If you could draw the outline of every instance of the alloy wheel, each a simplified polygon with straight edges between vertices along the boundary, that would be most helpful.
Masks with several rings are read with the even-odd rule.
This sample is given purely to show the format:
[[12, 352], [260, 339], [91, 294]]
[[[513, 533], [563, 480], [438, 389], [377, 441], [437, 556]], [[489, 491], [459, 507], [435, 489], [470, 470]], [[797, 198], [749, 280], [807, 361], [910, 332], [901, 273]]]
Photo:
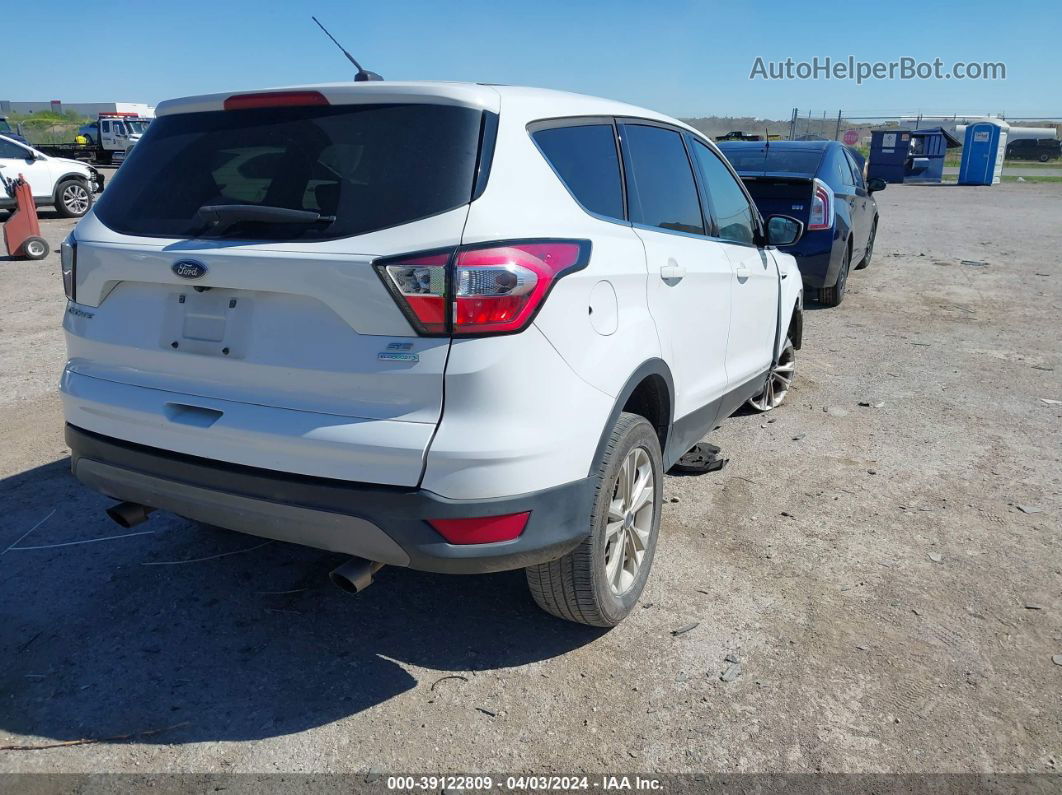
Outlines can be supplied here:
[[795, 373], [795, 350], [791, 341], [787, 340], [777, 363], [772, 369], [763, 392], [758, 396], [749, 400], [749, 405], [761, 412], [769, 411], [779, 406], [784, 400], [792, 383]]
[[88, 211], [90, 199], [89, 194], [86, 188], [79, 184], [73, 184], [66, 187], [63, 191], [61, 199], [69, 212], [76, 215], [82, 215]]
[[611, 591], [618, 596], [630, 589], [637, 577], [646, 552], [653, 526], [654, 512], [655, 478], [650, 456], [644, 447], [636, 447], [628, 453], [621, 466], [614, 486], [605, 529], [605, 575]]

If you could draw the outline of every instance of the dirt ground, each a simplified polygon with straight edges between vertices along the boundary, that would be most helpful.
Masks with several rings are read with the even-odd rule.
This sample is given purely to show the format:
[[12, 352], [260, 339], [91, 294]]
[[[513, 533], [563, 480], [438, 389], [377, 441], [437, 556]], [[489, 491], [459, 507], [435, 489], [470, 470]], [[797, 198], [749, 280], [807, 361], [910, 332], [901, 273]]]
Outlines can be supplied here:
[[[158, 514], [128, 537], [101, 512], [109, 501], [79, 486], [69, 475], [56, 384], [64, 357], [60, 322], [64, 304], [56, 254], [41, 263], [0, 261], [0, 660], [0, 747], [153, 732], [132, 739], [48, 750], [0, 751], [0, 771], [264, 772], [627, 771], [1055, 772], [1062, 768], [1062, 649], [1062, 438], [1062, 394], [1061, 185], [1010, 184], [989, 188], [893, 186], [879, 195], [882, 219], [875, 262], [852, 276], [841, 308], [808, 311], [796, 385], [785, 406], [768, 416], [734, 416], [711, 437], [731, 460], [720, 474], [667, 478], [661, 545], [641, 607], [609, 633], [566, 624], [537, 611], [518, 572], [471, 578], [384, 569], [368, 592], [353, 598], [331, 587], [325, 575], [342, 557], [191, 524]], [[53, 218], [43, 225], [55, 247], [73, 223]], [[722, 682], [728, 654], [739, 660], [740, 676]]]

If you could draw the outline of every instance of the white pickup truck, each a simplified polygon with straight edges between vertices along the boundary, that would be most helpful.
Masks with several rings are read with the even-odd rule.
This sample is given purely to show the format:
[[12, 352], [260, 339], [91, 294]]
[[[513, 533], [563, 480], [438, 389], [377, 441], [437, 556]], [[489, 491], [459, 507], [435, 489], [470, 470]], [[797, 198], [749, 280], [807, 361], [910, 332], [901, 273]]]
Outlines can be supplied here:
[[103, 165], [120, 164], [139, 141], [153, 118], [141, 116], [135, 113], [116, 113], [100, 113], [97, 120], [79, 128], [76, 141], [71, 143], [40, 145], [37, 150], [54, 157], [71, 158]]
[[96, 121], [81, 127], [78, 133], [88, 139], [89, 146], [94, 146], [98, 151], [97, 157], [102, 160], [119, 161], [124, 158], [143, 135], [152, 119], [132, 114], [117, 113], [113, 114], [100, 114]]

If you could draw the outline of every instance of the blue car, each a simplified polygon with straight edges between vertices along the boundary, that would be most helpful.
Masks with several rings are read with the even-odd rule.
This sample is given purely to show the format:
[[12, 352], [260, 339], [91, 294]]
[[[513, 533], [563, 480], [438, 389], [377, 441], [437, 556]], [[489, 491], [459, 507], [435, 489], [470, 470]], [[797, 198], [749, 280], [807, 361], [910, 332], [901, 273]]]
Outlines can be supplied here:
[[29, 141], [22, 136], [11, 126], [6, 117], [0, 115], [0, 135], [3, 135], [25, 145], [29, 146]]
[[878, 207], [872, 194], [887, 187], [883, 179], [864, 180], [862, 155], [836, 141], [784, 141], [780, 142], [719, 142], [719, 147], [741, 177], [764, 217], [781, 214], [794, 217], [804, 223], [806, 232], [798, 242], [783, 249], [796, 257], [804, 282], [806, 295], [828, 306], [837, 306], [843, 299], [850, 269], [864, 269], [870, 264], [878, 223]]

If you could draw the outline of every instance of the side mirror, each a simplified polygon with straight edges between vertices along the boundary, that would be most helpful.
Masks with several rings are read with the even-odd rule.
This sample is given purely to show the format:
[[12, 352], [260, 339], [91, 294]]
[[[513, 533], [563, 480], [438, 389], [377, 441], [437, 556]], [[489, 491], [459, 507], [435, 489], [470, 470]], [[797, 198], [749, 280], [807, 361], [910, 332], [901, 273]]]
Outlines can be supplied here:
[[768, 218], [766, 224], [766, 244], [772, 246], [787, 246], [795, 243], [803, 236], [805, 224], [791, 217], [782, 215], [775, 215]]
[[883, 190], [887, 187], [887, 182], [881, 178], [872, 178], [867, 183], [867, 190], [869, 194]]

